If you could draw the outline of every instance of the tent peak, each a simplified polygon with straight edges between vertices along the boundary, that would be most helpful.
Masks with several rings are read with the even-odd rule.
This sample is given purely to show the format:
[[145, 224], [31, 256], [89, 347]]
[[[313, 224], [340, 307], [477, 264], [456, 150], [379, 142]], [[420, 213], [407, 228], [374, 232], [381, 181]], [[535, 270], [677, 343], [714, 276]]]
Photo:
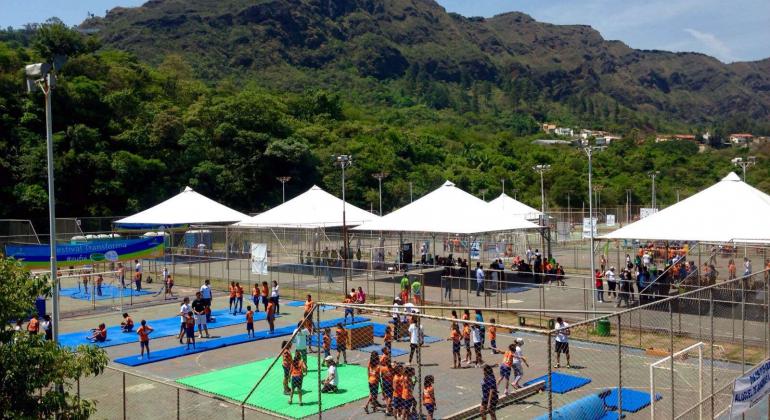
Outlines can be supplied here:
[[446, 187], [449, 186], [454, 187], [455, 185], [454, 183], [448, 180], [446, 180], [444, 184], [442, 186]]
[[741, 181], [740, 177], [734, 172], [730, 172], [729, 174], [722, 179], [722, 181]]
[[185, 192], [189, 192], [194, 190], [190, 187], [188, 186], [187, 185], [183, 191]]

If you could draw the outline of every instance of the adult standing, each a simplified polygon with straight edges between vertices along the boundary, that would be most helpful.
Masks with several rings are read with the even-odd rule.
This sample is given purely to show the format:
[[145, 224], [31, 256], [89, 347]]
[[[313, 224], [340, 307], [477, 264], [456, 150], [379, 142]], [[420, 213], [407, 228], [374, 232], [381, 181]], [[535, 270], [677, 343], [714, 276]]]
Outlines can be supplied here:
[[[480, 340], [482, 348], [483, 349], [484, 348], [485, 340], [485, 336], [486, 330], [485, 326], [481, 325], [479, 325], [479, 329], [481, 334], [481, 338]], [[483, 323], [484, 321], [483, 314], [482, 316], [482, 311], [477, 309], [476, 311], [475, 309], [475, 321], [479, 323]]]
[[488, 414], [492, 420], [496, 420], [496, 416], [495, 412], [498, 400], [498, 396], [497, 383], [492, 366], [488, 365], [483, 365], [483, 378], [481, 382], [482, 397], [480, 407], [480, 412], [481, 418], [485, 420], [487, 415]]
[[419, 278], [415, 278], [414, 282], [412, 282], [411, 287], [411, 289], [413, 297], [414, 304], [418, 306], [422, 304], [422, 289], [421, 284], [419, 280]]
[[118, 263], [117, 267], [118, 275], [119, 280], [122, 288], [124, 289], [126, 288], [125, 279], [125, 268], [122, 263]]
[[207, 339], [210, 337], [207, 327], [207, 307], [204, 299], [201, 292], [196, 292], [196, 299], [192, 303], [192, 307], [198, 329], [199, 334], [199, 338], [203, 338], [203, 331], [205, 330]]
[[274, 280], [272, 283], [271, 296], [271, 300], [274, 302], [275, 306], [275, 312], [276, 314], [280, 314], [279, 298], [280, 298], [279, 286], [278, 282]]
[[564, 321], [561, 317], [557, 317], [555, 327], [558, 331], [555, 340], [556, 364], [553, 368], [560, 368], [560, 357], [562, 353], [566, 356], [567, 368], [571, 368], [569, 346], [569, 334], [570, 336], [569, 324]]
[[180, 330], [178, 338], [181, 345], [183, 343], [183, 338], [185, 334], [186, 318], [190, 310], [189, 298], [185, 296], [179, 310], [180, 320]]
[[401, 292], [401, 298], [403, 304], [409, 300], [409, 296], [410, 280], [406, 270], [405, 270], [402, 278], [400, 282]]
[[413, 316], [408, 330], [410, 338], [410, 348], [409, 363], [411, 364], [415, 353], [422, 344], [423, 334], [423, 329], [422, 325], [418, 325], [418, 317]]
[[298, 321], [297, 327], [294, 331], [294, 335], [293, 344], [295, 349], [301, 356], [302, 360], [306, 363], [307, 359], [307, 343], [310, 333], [304, 325], [304, 321]]
[[476, 278], [476, 296], [480, 296], [480, 292], [485, 290], [484, 289], [484, 278], [485, 272], [484, 274], [483, 266], [478, 262], [477, 261], [476, 272], [475, 270]]
[[205, 318], [206, 322], [210, 322], [211, 318], [212, 291], [210, 285], [210, 280], [206, 279], [200, 289], [200, 293], [202, 301], [205, 306]]
[[746, 277], [750, 276], [752, 273], [752, 267], [751, 260], [746, 257], [744, 257], [744, 271], [743, 276]]
[[143, 274], [142, 269], [142, 265], [141, 263], [138, 259], [134, 261], [135, 265], [135, 273], [136, 289], [137, 291], [141, 291], [141, 283]]
[[394, 325], [394, 336], [396, 341], [399, 341], [401, 337], [399, 328], [400, 324], [400, 313], [401, 309], [400, 304], [400, 297], [395, 297], [393, 303], [391, 313], [392, 321]]
[[616, 278], [615, 267], [613, 266], [605, 273], [605, 277], [607, 281], [608, 289], [607, 295], [608, 301], [613, 297], [617, 298], [616, 287], [617, 283], [616, 282]]

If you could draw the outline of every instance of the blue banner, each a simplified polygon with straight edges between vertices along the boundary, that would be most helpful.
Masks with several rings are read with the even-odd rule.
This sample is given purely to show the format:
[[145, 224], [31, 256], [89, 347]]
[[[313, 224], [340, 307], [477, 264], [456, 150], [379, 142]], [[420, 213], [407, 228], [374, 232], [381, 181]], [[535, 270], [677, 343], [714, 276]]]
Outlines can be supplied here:
[[[151, 238], [94, 240], [79, 244], [56, 244], [57, 261], [64, 265], [88, 265], [100, 262], [111, 262], [145, 258], [154, 258], [163, 256], [164, 250], [164, 237], [149, 237]], [[6, 256], [19, 260], [28, 269], [44, 268], [50, 265], [50, 245], [6, 245]]]

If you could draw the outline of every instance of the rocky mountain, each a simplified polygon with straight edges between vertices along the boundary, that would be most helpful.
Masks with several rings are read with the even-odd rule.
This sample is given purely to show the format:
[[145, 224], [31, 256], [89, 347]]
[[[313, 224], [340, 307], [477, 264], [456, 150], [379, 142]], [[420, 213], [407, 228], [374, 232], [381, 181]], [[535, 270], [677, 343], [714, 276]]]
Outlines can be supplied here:
[[489, 18], [468, 18], [448, 12], [431, 0], [154, 0], [137, 8], [114, 8], [103, 18], [89, 19], [81, 27], [96, 30], [106, 46], [131, 51], [147, 62], [160, 63], [168, 53], [180, 53], [203, 79], [216, 80], [224, 77], [249, 78], [263, 74], [280, 74], [293, 82], [286, 85], [305, 86], [331, 78], [339, 90], [350, 77], [388, 81], [410, 78], [466, 87], [481, 81], [496, 87], [514, 103], [535, 96], [577, 107], [584, 98], [600, 98], [624, 109], [660, 118], [698, 124], [736, 116], [765, 121], [770, 115], [770, 60], [725, 64], [704, 54], [635, 50], [620, 42], [604, 40], [598, 31], [583, 25], [555, 25], [539, 22], [522, 13], [508, 13]]

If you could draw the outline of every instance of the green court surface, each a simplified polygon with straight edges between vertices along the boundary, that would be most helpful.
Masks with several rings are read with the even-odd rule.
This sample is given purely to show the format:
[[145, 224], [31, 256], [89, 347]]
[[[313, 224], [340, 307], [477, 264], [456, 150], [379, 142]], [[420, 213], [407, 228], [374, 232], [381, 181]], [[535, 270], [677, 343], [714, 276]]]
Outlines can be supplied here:
[[[288, 396], [284, 395], [282, 390], [283, 370], [280, 359], [246, 403], [250, 405], [297, 419], [318, 414], [318, 390], [317, 361], [314, 356], [308, 355], [308, 372], [303, 381], [303, 405], [299, 406], [299, 399], [295, 393], [292, 405], [288, 405]], [[261, 376], [269, 368], [272, 358], [179, 379], [175, 382], [206, 392], [241, 402]], [[337, 370], [340, 380], [338, 393], [324, 393], [321, 398], [323, 411], [369, 396], [367, 369], [356, 365], [341, 365]], [[322, 380], [326, 375], [326, 370], [323, 366], [320, 371]]]

